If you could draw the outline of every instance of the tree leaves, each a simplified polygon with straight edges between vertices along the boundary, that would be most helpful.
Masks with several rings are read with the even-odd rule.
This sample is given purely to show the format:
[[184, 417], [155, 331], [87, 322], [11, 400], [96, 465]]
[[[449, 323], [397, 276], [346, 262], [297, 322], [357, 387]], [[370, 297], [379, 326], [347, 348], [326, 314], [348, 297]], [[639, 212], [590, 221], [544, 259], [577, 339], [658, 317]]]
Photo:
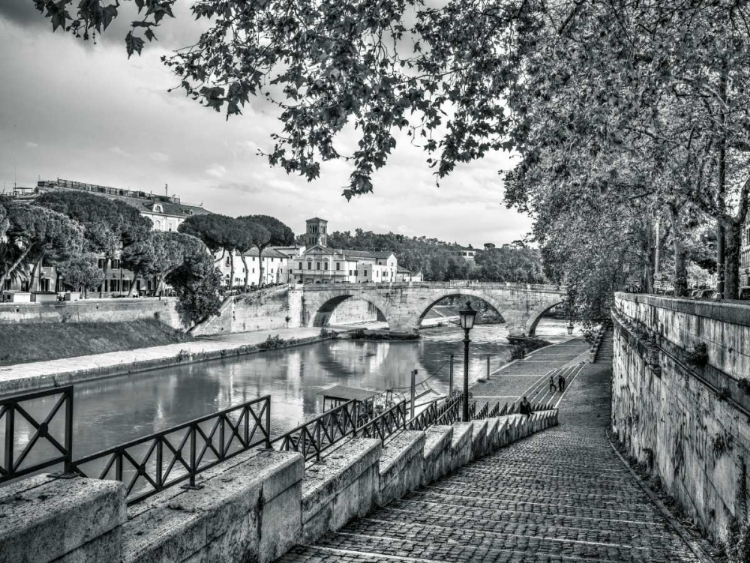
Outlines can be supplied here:
[[133, 35], [132, 31], [129, 31], [125, 39], [127, 53], [129, 59], [134, 53], [138, 53], [140, 55], [144, 45], [144, 41], [140, 38]]

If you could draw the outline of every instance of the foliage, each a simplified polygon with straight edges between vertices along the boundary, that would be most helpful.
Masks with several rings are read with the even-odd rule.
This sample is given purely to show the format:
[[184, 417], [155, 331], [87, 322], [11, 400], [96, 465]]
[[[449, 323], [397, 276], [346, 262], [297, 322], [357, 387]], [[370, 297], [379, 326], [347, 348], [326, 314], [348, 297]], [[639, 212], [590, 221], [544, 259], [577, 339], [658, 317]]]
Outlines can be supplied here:
[[[263, 251], [268, 245], [282, 246], [291, 244], [294, 240], [294, 233], [289, 227], [279, 220], [273, 217], [265, 215], [253, 215], [249, 216], [240, 217], [236, 220], [239, 225], [244, 225], [244, 228], [251, 238], [252, 243], [258, 248], [259, 272], [259, 287], [265, 286], [264, 272], [262, 256]], [[256, 225], [252, 227], [247, 227], [248, 223]]]
[[97, 257], [92, 254], [83, 254], [61, 263], [57, 267], [58, 272], [61, 276], [63, 285], [73, 291], [77, 291], [83, 288], [84, 292], [97, 288], [104, 280], [104, 272], [97, 265]]
[[221, 282], [221, 273], [214, 266], [212, 258], [206, 254], [200, 254], [187, 257], [179, 267], [171, 271], [166, 277], [166, 282], [172, 286], [177, 295], [180, 314], [186, 325], [197, 324], [218, 313], [222, 302], [218, 292]]
[[64, 215], [48, 209], [22, 203], [0, 201], [6, 216], [5, 240], [0, 263], [0, 286], [24, 264], [39, 264], [44, 260], [53, 264], [58, 264], [80, 254], [85, 247], [82, 228]]
[[702, 342], [692, 347], [692, 349], [687, 352], [687, 363], [691, 366], [697, 368], [703, 368], [708, 362], [709, 357], [708, 354], [708, 349], [706, 343]]
[[475, 264], [466, 261], [460, 254], [461, 246], [426, 237], [409, 237], [395, 233], [379, 234], [358, 229], [353, 234], [348, 231], [331, 233], [328, 238], [329, 247], [351, 250], [393, 251], [398, 259], [399, 266], [414, 272], [422, 272], [425, 281], [446, 281], [458, 279], [468, 279], [486, 281], [505, 281], [525, 283], [540, 283], [545, 280], [539, 255], [534, 249], [498, 248], [477, 252]]

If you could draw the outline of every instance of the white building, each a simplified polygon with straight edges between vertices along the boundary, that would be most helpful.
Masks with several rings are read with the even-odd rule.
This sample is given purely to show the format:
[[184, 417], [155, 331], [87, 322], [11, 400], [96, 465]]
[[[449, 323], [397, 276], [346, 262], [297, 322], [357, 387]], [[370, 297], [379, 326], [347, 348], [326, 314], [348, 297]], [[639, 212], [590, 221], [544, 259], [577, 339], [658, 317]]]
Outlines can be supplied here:
[[[233, 257], [226, 255], [222, 258], [220, 253], [216, 255], [217, 260], [216, 265], [221, 271], [224, 285], [234, 287], [244, 287], [246, 271], [245, 264], [247, 264], [248, 279], [247, 283], [248, 287], [260, 286], [260, 264], [258, 248], [254, 248], [245, 253], [244, 260], [240, 252], [235, 252]], [[289, 266], [290, 258], [284, 253], [273, 247], [268, 247], [262, 252], [263, 276], [263, 285], [286, 283], [294, 283]], [[234, 260], [234, 279], [230, 281], [231, 273], [232, 259]]]

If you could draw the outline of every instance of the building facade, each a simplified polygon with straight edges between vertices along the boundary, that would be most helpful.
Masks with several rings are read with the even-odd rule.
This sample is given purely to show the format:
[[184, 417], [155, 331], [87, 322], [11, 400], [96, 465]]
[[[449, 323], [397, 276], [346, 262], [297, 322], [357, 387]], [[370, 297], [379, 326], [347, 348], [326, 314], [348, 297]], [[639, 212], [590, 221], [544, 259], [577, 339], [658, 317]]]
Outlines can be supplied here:
[[750, 211], [748, 215], [744, 223], [742, 230], [742, 238], [740, 264], [740, 283], [743, 293], [742, 298], [750, 298]]

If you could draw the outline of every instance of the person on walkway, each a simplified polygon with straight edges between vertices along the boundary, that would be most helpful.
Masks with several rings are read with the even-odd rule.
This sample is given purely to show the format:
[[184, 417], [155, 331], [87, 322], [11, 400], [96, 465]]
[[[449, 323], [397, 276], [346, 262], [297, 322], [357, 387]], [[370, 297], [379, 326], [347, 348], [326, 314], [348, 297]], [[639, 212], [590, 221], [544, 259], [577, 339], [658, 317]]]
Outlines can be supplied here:
[[558, 383], [559, 389], [561, 393], [565, 391], [566, 381], [565, 377], [561, 374], [558, 378]]
[[533, 414], [531, 405], [528, 400], [526, 396], [523, 396], [522, 402], [521, 402], [519, 410], [520, 414], [524, 415], [528, 418], [532, 414]]
[[555, 393], [557, 392], [557, 387], [555, 384], [554, 377], [552, 374], [550, 377], [550, 392], [554, 394]]

